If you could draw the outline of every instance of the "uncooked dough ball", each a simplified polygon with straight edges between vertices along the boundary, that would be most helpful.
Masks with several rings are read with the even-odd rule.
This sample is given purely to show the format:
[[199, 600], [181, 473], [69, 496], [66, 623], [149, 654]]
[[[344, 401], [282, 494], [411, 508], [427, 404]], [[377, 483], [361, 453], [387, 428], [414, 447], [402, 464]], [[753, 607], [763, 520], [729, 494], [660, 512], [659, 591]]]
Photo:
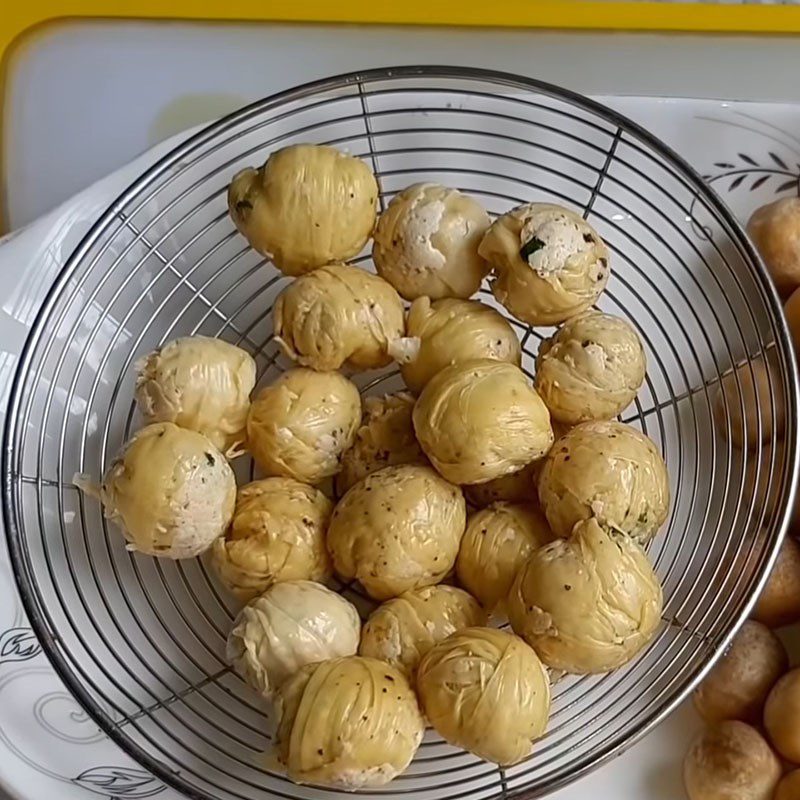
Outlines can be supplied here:
[[301, 364], [317, 370], [337, 370], [344, 366], [354, 370], [369, 370], [390, 364], [389, 345], [404, 334], [404, 309], [399, 295], [388, 283], [379, 277], [353, 266], [335, 264], [321, 268], [290, 283], [278, 296], [273, 311], [274, 336], [289, 357]]
[[541, 343], [536, 362], [535, 386], [554, 419], [569, 424], [615, 417], [632, 402], [644, 381], [646, 372], [646, 360], [643, 345], [635, 329], [626, 320], [596, 311], [589, 311], [570, 319], [550, 338]]
[[354, 606], [342, 596], [315, 582], [302, 580], [277, 583], [242, 609], [237, 616], [227, 640], [226, 656], [228, 661], [246, 682], [265, 696], [269, 696], [284, 681], [305, 665], [355, 654], [358, 647], [361, 627], [359, 615]]
[[[746, 447], [754, 449], [783, 435], [785, 426], [785, 408], [778, 398], [774, 416], [771, 407], [771, 396], [776, 393], [776, 386], [780, 380], [776, 373], [772, 375], [763, 360], [756, 360], [751, 363], [742, 365], [724, 377], [714, 393], [713, 404], [714, 413], [717, 423], [730, 437], [733, 444], [740, 449]], [[761, 419], [761, 432], [759, 437], [758, 423], [759, 415]], [[727, 404], [730, 422], [728, 422], [725, 410]]]
[[378, 273], [396, 288], [405, 299], [410, 300], [423, 296], [435, 299], [446, 297], [468, 298], [477, 292], [483, 279], [489, 273], [489, 265], [478, 255], [478, 246], [490, 224], [486, 211], [473, 199], [456, 190], [435, 184], [421, 183], [412, 185], [395, 196], [379, 219], [374, 235], [373, 258]]
[[255, 250], [272, 258], [276, 266], [286, 275], [299, 275], [331, 262], [344, 261], [358, 254], [366, 243], [375, 225], [378, 188], [374, 175], [364, 162], [328, 146], [301, 143], [274, 151], [261, 169], [246, 168], [235, 175], [228, 191], [228, 205], [233, 222]]
[[744, 624], [725, 653], [693, 694], [694, 706], [705, 720], [712, 723], [728, 719], [737, 719], [755, 724], [759, 724], [764, 704], [771, 689], [788, 667], [788, 655], [782, 643], [768, 628], [758, 622], [748, 620]]
[[273, 583], [302, 579], [321, 581], [330, 576], [330, 566], [326, 548], [325, 536], [332, 512], [332, 504], [321, 491], [290, 478], [274, 477], [251, 482], [239, 489], [232, 523], [226, 536], [215, 541], [211, 554], [213, 565], [225, 586], [242, 599], [249, 599], [268, 589]]
[[778, 785], [774, 795], [773, 800], [798, 800], [800, 797], [800, 769], [796, 769], [785, 775], [781, 780]]
[[421, 661], [417, 676], [417, 688], [423, 710], [436, 731], [449, 743], [462, 748], [486, 760], [503, 765], [515, 764], [529, 755], [533, 742], [545, 732], [550, 710], [550, 686], [544, 667], [534, 652], [518, 637], [500, 630], [483, 627], [473, 627], [456, 633], [432, 648]]
[[589, 308], [604, 290], [609, 277], [609, 253], [601, 238], [583, 218], [567, 208], [545, 203], [534, 203], [518, 207], [496, 219], [479, 246], [479, 254], [490, 263], [495, 275], [492, 285], [493, 294], [515, 317], [532, 325], [556, 325]]
[[336, 490], [338, 497], [368, 475], [384, 467], [405, 464], [427, 464], [427, 460], [417, 442], [413, 427], [412, 414], [415, 398], [406, 391], [380, 397], [368, 397], [364, 399], [364, 413], [352, 447], [343, 454], [341, 465], [341, 470], [336, 477]]
[[669, 481], [665, 463], [653, 442], [639, 431], [625, 424], [609, 421], [582, 423], [573, 428], [558, 441], [546, 458], [539, 477], [538, 490], [541, 506], [554, 532], [560, 536], [568, 536], [577, 522], [594, 516], [602, 525], [627, 534], [643, 543], [651, 539], [666, 519], [669, 508]]
[[800, 622], [800, 545], [792, 538], [788, 537], [783, 540], [778, 557], [765, 587], [760, 596], [752, 614], [753, 618], [773, 629]]
[[800, 197], [788, 197], [777, 200], [758, 209], [751, 216], [747, 224], [747, 231], [752, 238], [764, 261], [780, 294], [785, 297], [800, 285]]
[[304, 667], [282, 684], [277, 696], [278, 723], [275, 746], [278, 758], [293, 781], [352, 791], [382, 786], [406, 769], [416, 752], [424, 734], [424, 722], [413, 690], [401, 672], [379, 660], [351, 655]]
[[577, 525], [570, 539], [559, 539], [534, 551], [517, 575], [508, 598], [508, 616], [514, 630], [534, 648], [544, 663], [553, 668], [579, 674], [607, 672], [629, 662], [652, 638], [660, 623], [662, 607], [662, 589], [643, 549], [628, 536], [606, 532], [594, 518]]
[[504, 610], [506, 599], [516, 574], [534, 550], [555, 538], [544, 516], [534, 507], [498, 502], [470, 516], [459, 552], [456, 567], [459, 582], [476, 597], [488, 611]]
[[782, 756], [795, 764], [800, 763], [800, 668], [795, 668], [782, 677], [771, 690], [764, 709], [764, 724], [771, 743]]
[[481, 483], [519, 470], [548, 451], [554, 438], [547, 409], [523, 372], [512, 364], [489, 360], [475, 360], [455, 364], [442, 370], [427, 383], [414, 408], [413, 421], [418, 441], [430, 461], [443, 476], [454, 483], [463, 484]]
[[223, 535], [233, 515], [236, 492], [235, 477], [223, 454], [202, 434], [166, 422], [151, 424], [135, 433], [114, 460], [104, 477], [100, 492], [105, 516], [121, 528], [128, 543], [128, 549], [150, 555], [178, 559], [194, 557], [208, 549], [217, 538]]
[[726, 721], [704, 731], [694, 740], [684, 760], [684, 782], [689, 800], [772, 800], [774, 790], [781, 776], [781, 765], [764, 739], [757, 730], [740, 721]]
[[194, 430], [207, 436], [219, 450], [226, 452], [244, 442], [246, 419], [256, 378], [256, 363], [247, 352], [223, 340], [201, 336], [192, 336], [175, 340], [156, 350], [137, 363], [136, 400], [145, 422], [172, 422], [183, 428]]
[[466, 498], [472, 505], [478, 508], [482, 508], [499, 501], [534, 504], [538, 503], [536, 484], [543, 461], [541, 457], [520, 470], [491, 480], [481, 484], [475, 484], [463, 487]]
[[466, 520], [465, 501], [459, 488], [448, 483], [429, 467], [413, 465], [401, 465], [378, 470], [351, 488], [335, 508], [328, 532], [328, 545], [336, 572], [347, 580], [357, 579], [372, 598], [382, 600], [398, 596], [407, 590], [439, 583], [454, 566]]
[[488, 359], [507, 362], [519, 366], [521, 358], [520, 342], [514, 330], [505, 318], [494, 309], [478, 301], [462, 300], [448, 298], [432, 302], [426, 297], [421, 297], [410, 306], [406, 323], [406, 337], [395, 341], [389, 350], [400, 364], [400, 370], [407, 387], [418, 394], [431, 378], [447, 366], [475, 359]]
[[421, 659], [433, 646], [457, 631], [470, 627], [486, 625], [486, 614], [476, 600], [469, 594], [461, 589], [449, 586], [428, 586], [409, 591], [380, 605], [370, 616], [364, 626], [359, 649], [361, 655], [377, 658], [392, 664], [410, 677], [414, 674]]
[[253, 401], [247, 419], [248, 446], [259, 466], [269, 474], [290, 477], [305, 483], [315, 484], [339, 471], [344, 452], [353, 444], [361, 416], [361, 401], [357, 386], [337, 372], [320, 372], [303, 368], [294, 368], [286, 372], [259, 393]]

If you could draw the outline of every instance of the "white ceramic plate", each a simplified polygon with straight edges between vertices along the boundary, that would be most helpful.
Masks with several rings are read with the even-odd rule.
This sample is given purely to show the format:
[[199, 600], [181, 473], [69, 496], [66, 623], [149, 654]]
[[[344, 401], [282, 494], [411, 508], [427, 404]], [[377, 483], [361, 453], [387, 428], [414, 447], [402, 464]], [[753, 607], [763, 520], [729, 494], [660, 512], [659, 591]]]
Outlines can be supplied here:
[[[56, 678], [24, 618], [2, 538], [0, 542], [0, 706], [0, 784], [13, 796], [30, 800], [46, 797], [81, 800], [91, 797], [124, 799], [155, 797], [173, 800], [179, 797], [133, 763], [100, 733]], [[686, 99], [598, 98], [652, 130], [702, 172], [743, 220], [755, 207], [777, 197], [800, 194], [800, 107], [775, 104], [750, 104]], [[95, 218], [126, 184], [178, 141], [172, 139], [75, 197], [35, 224], [0, 243], [0, 272], [4, 277], [4, 300], [0, 313], [0, 410], [5, 408], [8, 385], [20, 349], [42, 297], [58, 270]], [[553, 796], [559, 800], [585, 799], [588, 786], [598, 798], [666, 800], [681, 796], [679, 761], [698, 723], [689, 707], [684, 707], [644, 740], [614, 762]], [[800, 659], [800, 647], [793, 643], [794, 655]]]

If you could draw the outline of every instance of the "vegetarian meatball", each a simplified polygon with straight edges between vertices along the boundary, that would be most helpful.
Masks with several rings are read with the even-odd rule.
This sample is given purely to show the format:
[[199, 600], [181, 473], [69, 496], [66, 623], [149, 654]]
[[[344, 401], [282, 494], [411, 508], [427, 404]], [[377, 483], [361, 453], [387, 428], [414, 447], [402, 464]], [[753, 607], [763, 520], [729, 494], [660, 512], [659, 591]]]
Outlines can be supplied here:
[[227, 641], [227, 660], [247, 683], [265, 696], [269, 696], [280, 684], [304, 666], [333, 658], [354, 655], [358, 647], [361, 625], [358, 613], [354, 606], [342, 596], [315, 582], [303, 580], [294, 580], [275, 584], [243, 608], [237, 616]]
[[777, 628], [800, 622], [800, 545], [792, 538], [788, 537], [783, 540], [775, 565], [752, 613], [753, 618], [770, 628]]
[[747, 224], [747, 232], [751, 236], [767, 267], [780, 294], [785, 297], [800, 285], [800, 197], [787, 197], [775, 201], [757, 209], [750, 218]]
[[175, 339], [137, 362], [136, 398], [139, 409], [146, 423], [167, 422], [204, 434], [220, 451], [227, 452], [244, 443], [246, 419], [256, 378], [256, 364], [250, 355], [242, 349], [222, 340], [200, 336]]
[[474, 359], [488, 359], [520, 365], [521, 357], [520, 343], [514, 330], [505, 318], [494, 309], [477, 301], [453, 299], [449, 298], [432, 302], [425, 296], [413, 302], [407, 316], [407, 337], [394, 341], [389, 350], [400, 364], [400, 370], [407, 387], [418, 394], [431, 378], [447, 366]]
[[556, 325], [589, 308], [598, 298], [606, 286], [609, 274], [609, 253], [601, 238], [584, 219], [572, 211], [561, 206], [543, 203], [533, 203], [519, 206], [495, 220], [479, 246], [479, 254], [490, 263], [495, 275], [492, 285], [494, 296], [517, 318], [532, 325]]
[[476, 597], [488, 611], [504, 610], [507, 597], [515, 576], [534, 550], [555, 538], [544, 516], [534, 507], [498, 502], [470, 516], [456, 563], [456, 570], [459, 582]]
[[490, 223], [487, 213], [476, 201], [454, 189], [431, 183], [420, 183], [410, 186], [395, 196], [379, 219], [374, 237], [373, 258], [378, 274], [391, 283], [406, 300], [413, 300], [424, 295], [434, 299], [449, 297], [467, 298], [477, 292], [483, 279], [489, 273], [489, 265], [478, 255], [478, 246]]
[[351, 655], [305, 666], [281, 685], [277, 695], [278, 723], [275, 746], [278, 758], [293, 781], [352, 791], [385, 785], [409, 765], [422, 739], [425, 726], [413, 691], [403, 674], [384, 661]]
[[490, 360], [473, 360], [446, 367], [430, 380], [417, 401], [413, 413], [413, 421], [418, 441], [430, 461], [443, 476], [454, 483], [465, 484], [481, 483], [519, 470], [548, 451], [553, 442], [553, 433], [547, 408], [522, 371], [514, 365]]
[[211, 553], [211, 562], [224, 585], [242, 599], [249, 599], [261, 593], [277, 582], [299, 580], [324, 581], [331, 573], [324, 537], [332, 514], [332, 504], [321, 491], [290, 478], [274, 477], [252, 482], [240, 488], [237, 494], [235, 511], [227, 536], [215, 540]]
[[540, 503], [553, 530], [558, 536], [568, 536], [577, 522], [595, 516], [600, 524], [629, 535], [643, 543], [651, 539], [667, 518], [669, 507], [669, 486], [666, 465], [653, 442], [637, 430], [625, 424], [609, 421], [580, 423], [563, 436], [549, 453], [540, 472], [538, 487]]
[[[713, 410], [717, 423], [726, 433], [737, 448], [755, 449], [783, 435], [785, 426], [785, 408], [777, 402], [774, 416], [771, 406], [771, 399], [778, 376], [772, 375], [762, 359], [738, 367], [735, 371], [724, 376], [713, 396]], [[761, 421], [761, 432], [758, 428], [759, 417]], [[726, 414], [726, 404], [730, 420]]]
[[360, 654], [388, 662], [409, 676], [413, 676], [422, 657], [437, 643], [459, 630], [474, 626], [486, 625], [486, 614], [476, 600], [464, 590], [449, 586], [427, 586], [408, 591], [396, 598], [384, 602], [371, 614], [364, 626], [359, 649]]
[[278, 296], [273, 311], [274, 334], [276, 339], [289, 357], [301, 364], [320, 371], [335, 370], [345, 367], [357, 371], [379, 368], [390, 363], [389, 344], [404, 335], [404, 309], [399, 295], [386, 281], [354, 266], [335, 264], [320, 268], [291, 282]]
[[611, 419], [623, 411], [633, 400], [644, 382], [646, 371], [646, 361], [643, 345], [635, 329], [623, 319], [595, 311], [589, 311], [570, 319], [550, 338], [541, 343], [536, 362], [535, 387], [547, 406], [553, 418], [563, 423], [572, 424], [593, 420]]
[[773, 746], [784, 758], [796, 764], [800, 762], [800, 668], [795, 668], [779, 679], [769, 694], [764, 709], [764, 727]]
[[544, 663], [553, 668], [576, 674], [607, 672], [629, 662], [652, 638], [659, 626], [662, 608], [662, 588], [642, 548], [628, 536], [607, 532], [593, 519], [577, 524], [571, 537], [554, 541], [534, 551], [516, 576], [508, 598], [508, 616], [514, 631], [533, 647]]
[[247, 417], [247, 431], [249, 448], [258, 465], [270, 475], [291, 477], [302, 482], [314, 484], [339, 472], [343, 454], [354, 442], [361, 416], [361, 402], [358, 390], [352, 382], [336, 372], [319, 372], [303, 368], [294, 368], [284, 373], [255, 397]]
[[758, 725], [767, 696], [775, 683], [788, 668], [788, 655], [782, 643], [770, 630], [760, 623], [748, 620], [744, 624], [725, 653], [693, 694], [694, 706], [705, 720], [712, 723], [734, 718]]
[[518, 637], [500, 630], [483, 627], [472, 627], [458, 632], [431, 648], [421, 661], [417, 676], [417, 685], [420, 701], [427, 718], [439, 734], [450, 744], [463, 748], [485, 760], [504, 765], [516, 764], [530, 754], [533, 741], [544, 734], [550, 711], [550, 689], [547, 674], [536, 654]]
[[285, 275], [300, 275], [323, 265], [352, 258], [362, 250], [373, 230], [376, 217], [377, 183], [369, 167], [362, 161], [328, 146], [309, 144], [298, 144], [274, 151], [261, 169], [246, 168], [235, 175], [228, 190], [228, 206], [233, 222], [255, 250], [269, 257]]
[[350, 488], [371, 473], [384, 467], [405, 464], [415, 464], [424, 465], [428, 463], [416, 439], [413, 427], [412, 414], [415, 398], [406, 391], [380, 397], [367, 397], [364, 401], [364, 413], [352, 447], [343, 454], [341, 465], [341, 470], [336, 477], [336, 495], [341, 496]]
[[373, 473], [350, 489], [335, 508], [328, 532], [328, 546], [336, 572], [347, 580], [357, 579], [371, 597], [380, 600], [396, 597], [408, 590], [441, 582], [454, 565], [466, 520], [465, 503], [461, 491], [443, 479], [427, 466], [401, 465], [385, 468]]
[[781, 776], [780, 763], [757, 730], [739, 721], [722, 722], [703, 732], [694, 740], [684, 760], [684, 782], [689, 800], [772, 800], [772, 794]]
[[121, 528], [130, 549], [149, 555], [178, 559], [194, 557], [208, 549], [225, 531], [233, 515], [236, 491], [234, 474], [222, 453], [202, 434], [165, 422], [149, 425], [135, 433], [112, 463], [104, 477], [100, 492], [105, 516]]

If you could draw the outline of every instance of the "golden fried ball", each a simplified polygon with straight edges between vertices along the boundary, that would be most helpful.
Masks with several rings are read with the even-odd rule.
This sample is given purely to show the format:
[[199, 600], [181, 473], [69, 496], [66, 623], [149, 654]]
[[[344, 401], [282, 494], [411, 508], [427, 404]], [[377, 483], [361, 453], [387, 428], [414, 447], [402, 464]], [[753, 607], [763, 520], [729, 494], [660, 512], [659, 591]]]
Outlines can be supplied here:
[[430, 461], [443, 476], [454, 483], [463, 484], [481, 483], [519, 470], [548, 451], [554, 438], [547, 409], [523, 372], [513, 364], [483, 359], [459, 363], [445, 368], [429, 381], [415, 405], [413, 420], [418, 441]]
[[468, 298], [477, 292], [483, 279], [489, 273], [489, 265], [478, 255], [478, 246], [490, 224], [486, 211], [473, 199], [454, 189], [431, 183], [420, 183], [410, 186], [395, 196], [379, 219], [374, 235], [373, 258], [378, 274], [392, 284], [405, 299], [410, 300], [423, 296], [435, 299], [446, 297]]
[[418, 394], [431, 378], [447, 366], [475, 359], [488, 359], [520, 365], [521, 357], [520, 343], [516, 333], [507, 320], [494, 309], [478, 301], [447, 298], [432, 302], [426, 296], [413, 301], [407, 316], [406, 337], [395, 341], [389, 350], [400, 364], [400, 370], [407, 387]]
[[800, 769], [796, 769], [791, 772], [787, 773], [781, 780], [778, 785], [772, 800], [798, 800], [800, 797]]
[[300, 275], [323, 265], [348, 259], [358, 254], [366, 243], [375, 225], [378, 188], [374, 175], [364, 162], [328, 146], [309, 144], [298, 144], [274, 151], [261, 169], [246, 168], [235, 175], [228, 190], [228, 205], [232, 221], [257, 252], [270, 257], [285, 275]]
[[476, 600], [467, 592], [455, 587], [439, 585], [414, 589], [383, 603], [370, 615], [362, 631], [359, 653], [388, 662], [410, 677], [414, 674], [421, 659], [433, 646], [457, 631], [470, 627], [486, 625], [486, 614]]
[[777, 628], [800, 622], [800, 544], [792, 538], [788, 537], [783, 540], [775, 565], [752, 613], [753, 618], [770, 628]]
[[431, 648], [421, 661], [417, 675], [417, 687], [421, 705], [428, 719], [438, 733], [449, 743], [462, 748], [488, 761], [503, 765], [515, 764], [529, 755], [533, 741], [544, 734], [550, 711], [550, 689], [547, 674], [538, 657], [521, 639], [505, 631], [483, 627], [472, 627], [458, 632]]
[[769, 694], [764, 709], [764, 727], [773, 746], [784, 758], [796, 764], [800, 762], [800, 668], [795, 668], [779, 679]]
[[387, 366], [392, 360], [388, 352], [390, 344], [404, 334], [404, 311], [402, 302], [396, 291], [383, 279], [356, 267], [342, 264], [333, 264], [318, 269], [293, 281], [278, 296], [273, 311], [273, 321], [275, 338], [289, 357], [301, 364], [320, 371], [335, 370], [345, 367], [359, 371]]
[[339, 472], [343, 454], [353, 444], [361, 417], [361, 401], [357, 386], [337, 372], [320, 372], [303, 368], [295, 368], [285, 372], [253, 399], [247, 420], [248, 446], [258, 465], [270, 475], [292, 477], [302, 482], [314, 484]]
[[642, 343], [635, 329], [626, 320], [596, 311], [588, 311], [570, 319], [550, 338], [541, 343], [536, 362], [535, 386], [554, 419], [569, 424], [615, 417], [631, 403], [644, 382], [646, 371], [646, 358]]
[[[783, 435], [785, 426], [785, 410], [782, 403], [777, 403], [774, 417], [771, 407], [771, 397], [775, 392], [775, 385], [779, 379], [777, 375], [772, 375], [762, 359], [738, 367], [735, 371], [725, 375], [713, 395], [713, 410], [718, 425], [729, 435], [734, 446], [742, 449], [746, 447], [754, 449]], [[759, 436], [758, 423], [761, 417], [761, 432]], [[726, 404], [731, 421], [726, 417]]]
[[555, 538], [543, 514], [534, 507], [498, 502], [470, 516], [456, 563], [456, 570], [459, 582], [478, 599], [487, 611], [504, 610], [507, 597], [515, 576], [534, 550]]
[[130, 549], [149, 555], [178, 559], [194, 557], [208, 549], [226, 530], [233, 514], [236, 492], [235, 477], [223, 454], [202, 434], [165, 422], [151, 424], [135, 433], [114, 460], [106, 473], [100, 490], [105, 516], [121, 528]]
[[416, 752], [424, 734], [424, 723], [414, 692], [402, 673], [383, 661], [359, 656], [350, 656], [305, 666], [282, 684], [277, 695], [278, 724], [275, 745], [278, 758], [292, 781], [352, 791], [385, 785], [406, 769]]
[[178, 338], [154, 351], [137, 363], [136, 400], [145, 422], [172, 422], [181, 427], [203, 433], [220, 451], [227, 452], [244, 442], [246, 419], [256, 378], [256, 363], [247, 352], [223, 340], [201, 336]]
[[[520, 470], [480, 484], [474, 484], [463, 487], [467, 501], [477, 508], [483, 508], [495, 502], [502, 501], [513, 503], [535, 504], [539, 502], [536, 487], [539, 471], [543, 463], [543, 459], [539, 458]], [[557, 435], [554, 427], [554, 435]]]
[[717, 722], [728, 719], [736, 719], [755, 724], [759, 724], [764, 704], [771, 689], [788, 667], [788, 655], [781, 641], [765, 626], [749, 619], [736, 635], [728, 649], [693, 694], [694, 705], [702, 717], [709, 722]]
[[539, 477], [538, 490], [541, 506], [554, 532], [560, 536], [568, 536], [576, 523], [594, 516], [602, 525], [627, 534], [641, 542], [649, 541], [667, 518], [669, 507], [669, 486], [666, 466], [654, 443], [642, 433], [628, 425], [611, 421], [586, 422], [574, 427], [557, 442], [546, 458]]
[[740, 721], [725, 721], [705, 730], [694, 740], [684, 760], [684, 783], [689, 800], [772, 800], [774, 790], [781, 776], [781, 765], [764, 739], [757, 730]]
[[553, 668], [579, 674], [606, 672], [627, 663], [651, 640], [659, 625], [662, 611], [662, 589], [643, 549], [629, 536], [606, 532], [594, 518], [576, 525], [569, 539], [559, 539], [534, 551], [517, 575], [508, 598], [508, 615], [514, 631], [534, 648], [544, 663]]
[[491, 264], [495, 276], [491, 286], [494, 296], [517, 318], [532, 325], [555, 325], [591, 307], [605, 288], [609, 274], [609, 252], [599, 235], [582, 217], [567, 208], [545, 203], [533, 203], [519, 206], [495, 220], [479, 246], [479, 254]]
[[386, 466], [405, 464], [418, 464], [423, 465], [428, 463], [415, 436], [412, 420], [412, 414], [415, 398], [406, 391], [379, 397], [368, 397], [364, 399], [364, 410], [361, 424], [357, 431], [354, 444], [343, 454], [340, 473], [336, 476], [336, 491], [340, 497], [351, 487], [371, 473]]
[[414, 465], [399, 465], [374, 472], [350, 489], [335, 508], [328, 532], [328, 546], [336, 572], [347, 580], [357, 579], [371, 597], [380, 600], [396, 597], [408, 590], [439, 583], [454, 565], [466, 521], [465, 501], [459, 488], [448, 483], [429, 467]]
[[800, 290], [795, 290], [786, 302], [784, 306], [784, 311], [787, 322], [794, 346], [795, 354], [800, 356]]
[[322, 581], [330, 575], [330, 565], [326, 548], [325, 536], [332, 512], [332, 504], [321, 491], [290, 478], [274, 477], [252, 482], [240, 488], [237, 494], [235, 511], [228, 534], [214, 542], [210, 559], [223, 584], [241, 599], [250, 599], [268, 589], [273, 583], [297, 579]]
[[262, 595], [253, 600], [238, 613], [227, 641], [226, 658], [245, 682], [267, 697], [284, 681], [305, 665], [356, 654], [359, 642], [361, 623], [357, 610], [348, 600], [318, 583], [305, 580], [293, 580], [274, 584]]
[[785, 297], [800, 285], [800, 197], [788, 197], [780, 199], [761, 207], [754, 212], [747, 223], [747, 232], [751, 236], [765, 263], [780, 294]]

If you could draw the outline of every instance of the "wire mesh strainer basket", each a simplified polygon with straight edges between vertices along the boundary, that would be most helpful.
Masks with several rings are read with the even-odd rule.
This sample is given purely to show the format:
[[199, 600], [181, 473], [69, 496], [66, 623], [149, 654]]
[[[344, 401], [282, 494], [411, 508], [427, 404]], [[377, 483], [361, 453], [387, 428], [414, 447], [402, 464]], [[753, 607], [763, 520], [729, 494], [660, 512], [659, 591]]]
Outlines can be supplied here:
[[[368, 797], [444, 800], [535, 796], [566, 783], [618, 753], [665, 716], [690, 690], [742, 620], [774, 557], [792, 502], [796, 463], [797, 377], [779, 303], [747, 238], [720, 200], [682, 160], [636, 125], [598, 104], [552, 86], [514, 76], [461, 68], [422, 67], [367, 71], [310, 84], [255, 104], [199, 132], [140, 177], [108, 210], [74, 252], [39, 313], [14, 379], [4, 445], [4, 512], [16, 577], [32, 623], [60, 676], [105, 732], [140, 763], [189, 797], [219, 800], [278, 798], [331, 798], [336, 792], [292, 785], [263, 759], [273, 728], [262, 703], [225, 664], [224, 643], [236, 607], [200, 559], [174, 563], [128, 554], [120, 532], [108, 529], [98, 504], [72, 486], [74, 472], [100, 475], [137, 422], [133, 402], [134, 360], [172, 337], [196, 333], [223, 337], [248, 349], [257, 359], [262, 385], [287, 366], [271, 336], [270, 309], [287, 280], [247, 246], [227, 218], [226, 185], [238, 168], [262, 163], [273, 149], [299, 142], [329, 143], [367, 160], [380, 178], [382, 204], [413, 181], [442, 182], [474, 195], [494, 216], [529, 200], [562, 203], [583, 212], [612, 250], [612, 279], [598, 306], [634, 321], [645, 342], [649, 365], [646, 384], [623, 418], [655, 440], [669, 467], [673, 498], [670, 520], [649, 549], [665, 593], [664, 623], [651, 647], [631, 665], [608, 675], [563, 679], [556, 684], [550, 729], [526, 762], [503, 770], [448, 746], [430, 731], [408, 773]], [[729, 444], [728, 430], [741, 417], [764, 446], [746, 455]], [[366, 393], [386, 393], [402, 385], [394, 369], [357, 377]], [[532, 329], [512, 320], [519, 332], [528, 373], [545, 329]], [[713, 414], [713, 397], [723, 376], [733, 374], [721, 396], [720, 413]], [[242, 481], [252, 476], [252, 464], [241, 458], [236, 466]], [[755, 369], [766, 377], [748, 390]], [[479, 299], [495, 305], [485, 288]]]

